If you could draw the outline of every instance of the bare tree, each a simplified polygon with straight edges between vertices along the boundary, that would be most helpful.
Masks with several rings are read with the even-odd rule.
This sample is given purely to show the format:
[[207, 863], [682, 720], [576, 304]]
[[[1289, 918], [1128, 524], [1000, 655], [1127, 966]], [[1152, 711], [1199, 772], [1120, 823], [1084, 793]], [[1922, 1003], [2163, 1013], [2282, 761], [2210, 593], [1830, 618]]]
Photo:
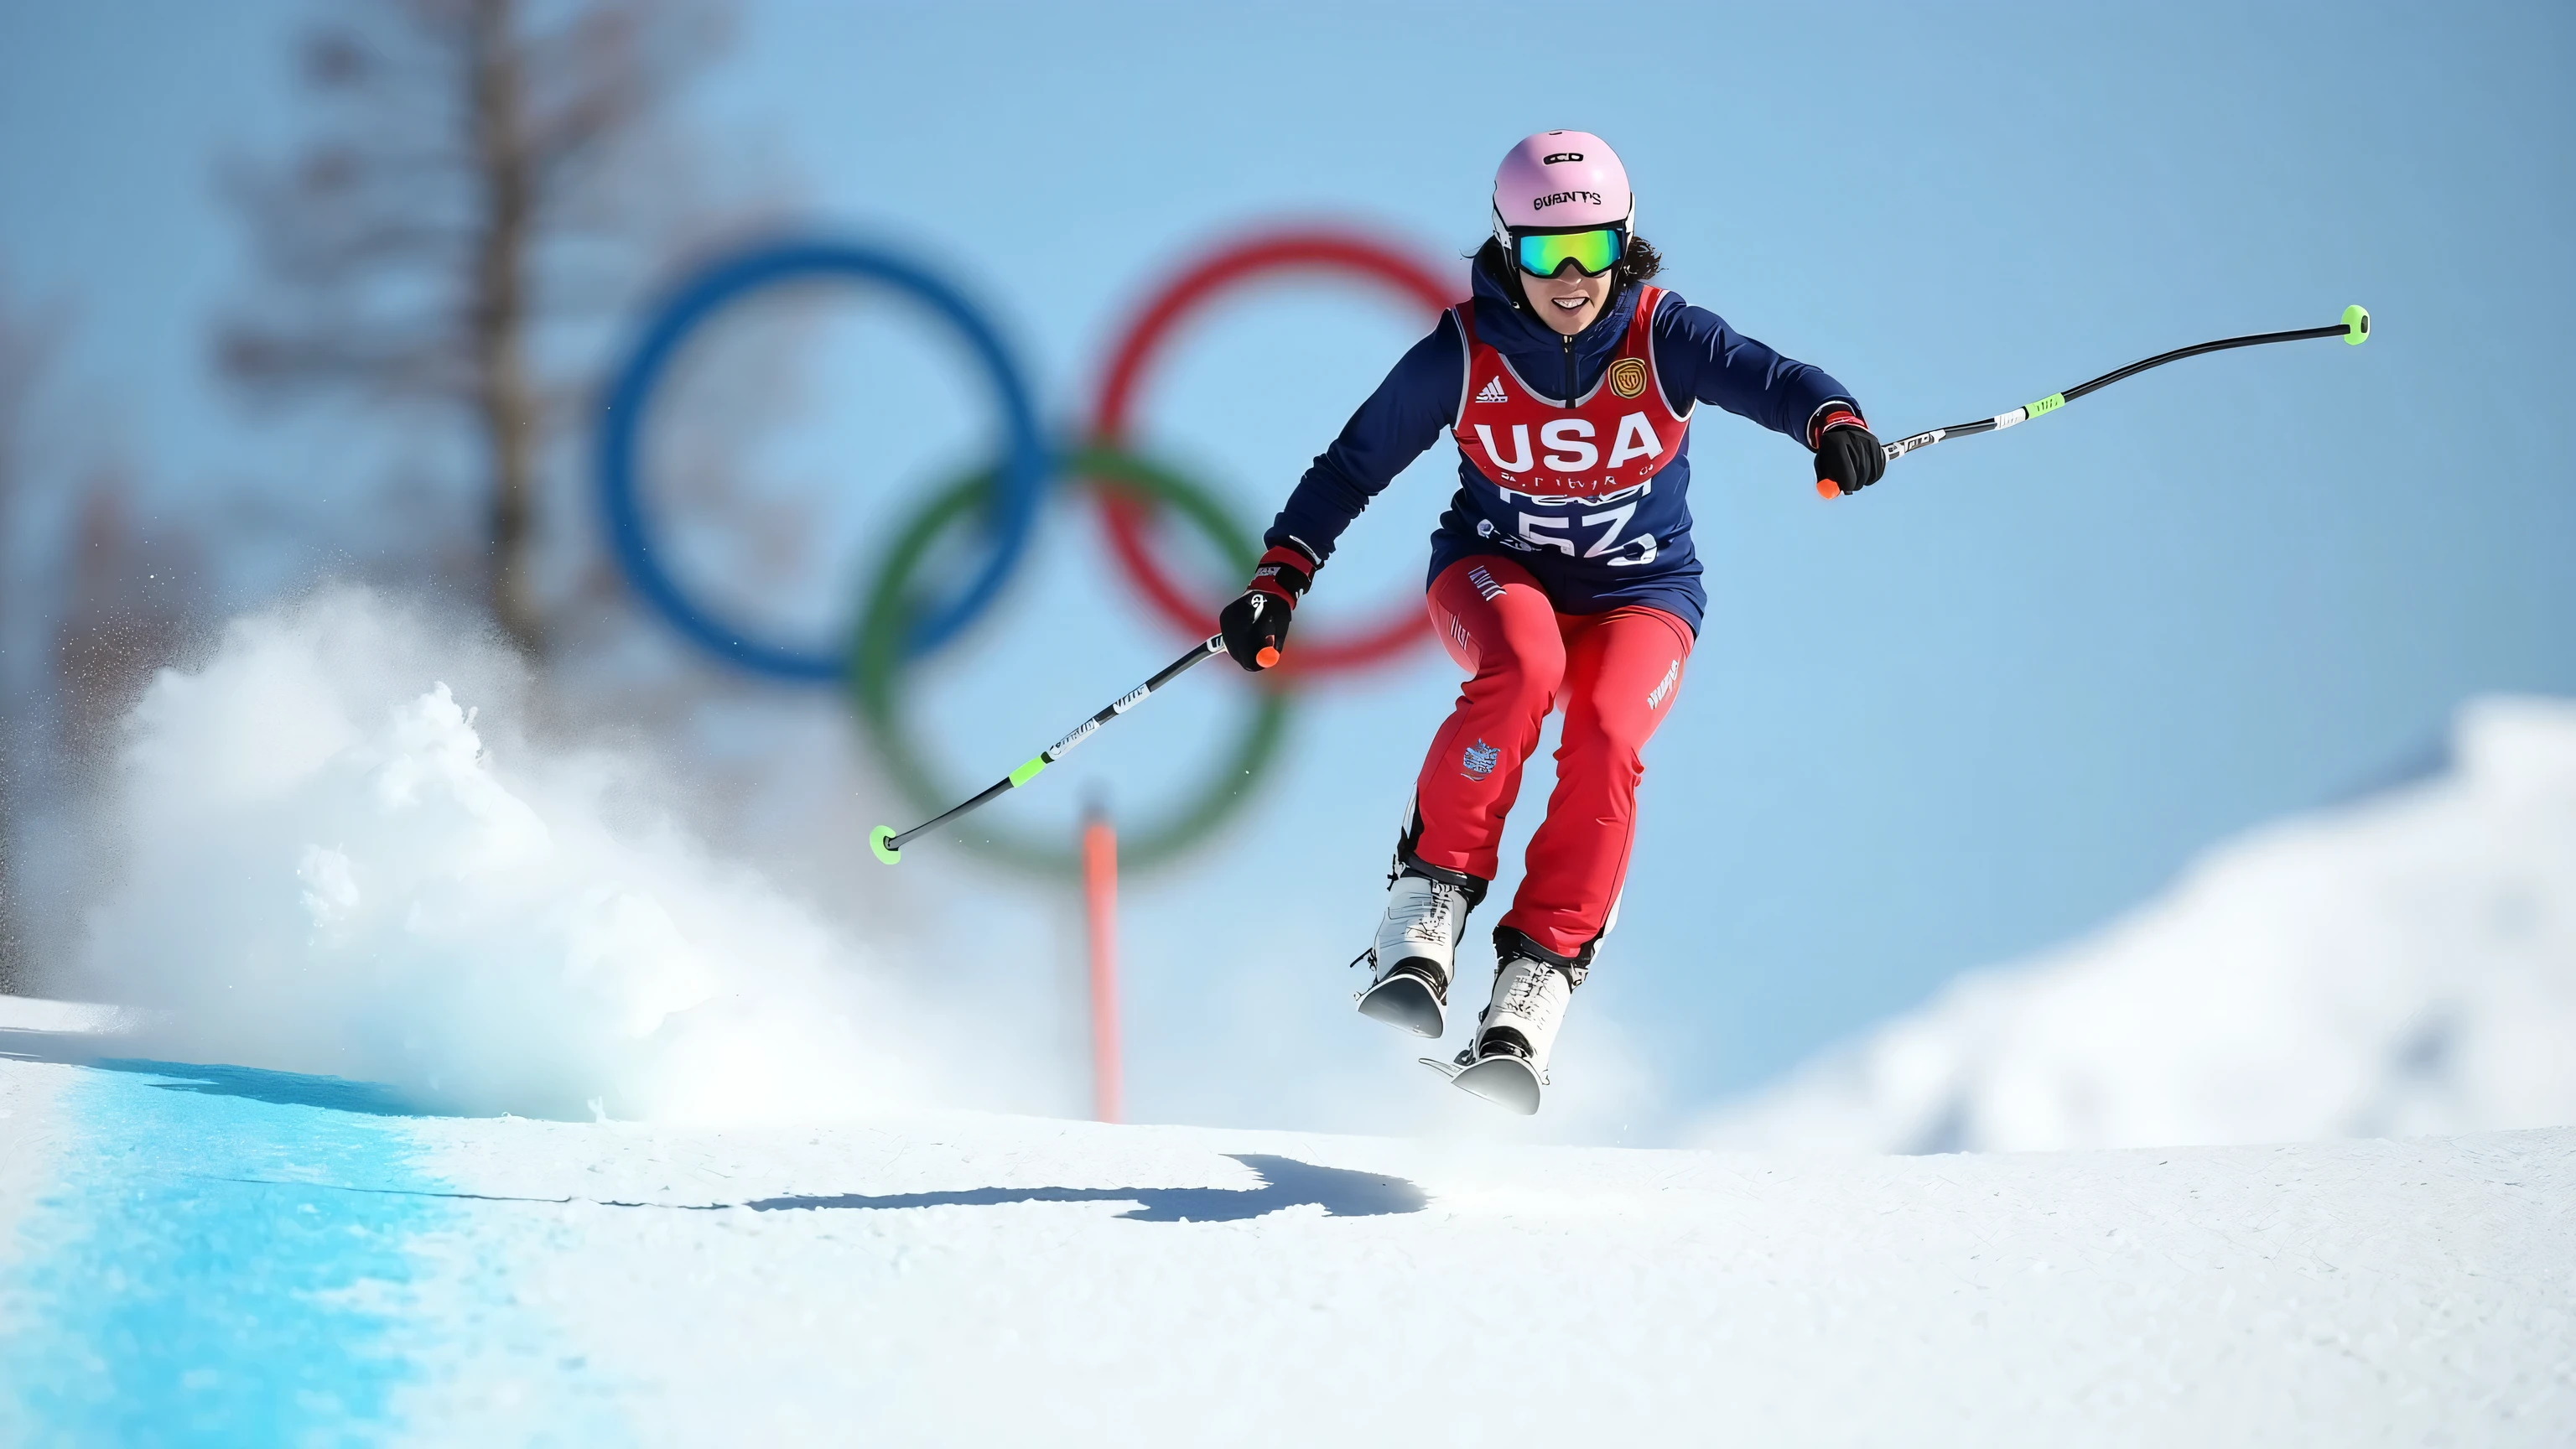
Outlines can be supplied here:
[[[416, 586], [448, 559], [479, 558], [491, 618], [547, 669], [537, 702], [547, 727], [631, 729], [691, 758], [691, 779], [775, 777], [768, 760], [743, 750], [736, 678], [665, 643], [604, 554], [575, 530], [548, 526], [572, 514], [570, 423], [606, 356], [613, 314], [681, 258], [778, 219], [794, 191], [762, 147], [727, 147], [721, 173], [700, 177], [674, 124], [680, 87], [721, 38], [724, 0], [322, 0], [296, 58], [313, 120], [294, 152], [226, 177], [254, 244], [259, 280], [218, 334], [226, 375], [254, 400], [363, 403], [367, 418], [439, 429], [430, 447], [405, 446], [386, 479], [444, 469], [470, 443], [481, 508], [472, 528], [434, 537], [381, 511], [369, 524], [401, 539], [391, 557], [355, 548], [365, 570]], [[756, 424], [780, 421], [790, 366], [801, 323], [794, 309], [768, 315], [761, 347], [730, 355], [722, 374], [676, 392], [656, 425], [665, 499], [720, 523], [760, 579], [761, 564], [811, 547], [814, 533], [747, 488], [737, 463]], [[704, 821], [721, 840], [727, 818], [750, 819], [749, 790], [709, 786]], [[769, 715], [770, 738], [801, 742], [809, 717], [832, 702], [795, 700]], [[779, 847], [780, 831], [744, 829], [740, 838], [799, 870], [823, 856]], [[838, 769], [841, 751], [818, 747], [824, 769]]]
[[290, 160], [231, 178], [262, 269], [260, 292], [221, 332], [220, 359], [229, 377], [263, 398], [350, 396], [471, 426], [482, 458], [484, 591], [492, 618], [531, 657], [542, 657], [549, 633], [546, 602], [536, 574], [542, 459], [569, 390], [549, 358], [549, 332], [597, 315], [601, 248], [630, 231], [635, 190], [614, 173], [634, 169], [656, 114], [714, 39], [712, 0], [366, 0], [331, 7], [301, 41], [300, 75], [317, 106], [315, 133]]

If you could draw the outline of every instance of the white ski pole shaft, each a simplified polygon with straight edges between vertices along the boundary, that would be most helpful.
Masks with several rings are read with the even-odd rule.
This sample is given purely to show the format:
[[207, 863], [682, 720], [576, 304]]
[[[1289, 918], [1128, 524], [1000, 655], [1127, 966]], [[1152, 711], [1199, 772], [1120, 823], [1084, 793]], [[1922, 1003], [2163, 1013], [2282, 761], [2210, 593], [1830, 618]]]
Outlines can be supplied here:
[[913, 828], [898, 833], [886, 825], [872, 829], [869, 843], [878, 860], [889, 865], [899, 864], [902, 847], [916, 837], [956, 819], [1029, 782], [1109, 722], [1137, 706], [1156, 691], [1198, 663], [1224, 650], [1223, 637], [1219, 635], [1208, 638], [1134, 689], [1102, 709], [1053, 744], [974, 797]]

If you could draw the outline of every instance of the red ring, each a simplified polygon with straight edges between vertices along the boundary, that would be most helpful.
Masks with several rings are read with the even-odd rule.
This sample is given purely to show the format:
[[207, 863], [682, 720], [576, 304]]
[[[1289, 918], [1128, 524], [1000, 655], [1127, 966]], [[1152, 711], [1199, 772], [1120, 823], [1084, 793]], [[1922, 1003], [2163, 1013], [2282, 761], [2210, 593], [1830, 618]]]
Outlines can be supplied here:
[[[1376, 281], [1419, 302], [1435, 313], [1452, 305], [1461, 293], [1455, 280], [1445, 280], [1414, 259], [1352, 234], [1329, 231], [1293, 230], [1254, 235], [1227, 246], [1176, 278], [1146, 304], [1114, 350], [1093, 417], [1093, 435], [1106, 446], [1122, 446], [1131, 408], [1148, 360], [1180, 322], [1218, 293], [1266, 273], [1302, 269], [1345, 272]], [[1204, 638], [1214, 632], [1214, 606], [1192, 599], [1146, 550], [1143, 525], [1151, 517], [1151, 505], [1109, 487], [1095, 489], [1114, 554], [1159, 615], [1189, 638]], [[1377, 662], [1429, 637], [1428, 613], [1411, 589], [1385, 623], [1345, 639], [1300, 638], [1279, 671], [1287, 675], [1319, 674]]]

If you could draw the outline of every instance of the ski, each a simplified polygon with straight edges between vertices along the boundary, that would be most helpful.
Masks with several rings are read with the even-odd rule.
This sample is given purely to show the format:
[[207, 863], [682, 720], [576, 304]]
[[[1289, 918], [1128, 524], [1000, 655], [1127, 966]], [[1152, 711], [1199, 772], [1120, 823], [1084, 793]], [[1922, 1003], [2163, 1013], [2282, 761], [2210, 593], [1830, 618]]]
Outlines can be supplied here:
[[1426, 1057], [1416, 1059], [1462, 1090], [1519, 1115], [1535, 1115], [1541, 1106], [1543, 1080], [1523, 1059], [1507, 1054], [1472, 1059], [1467, 1051], [1460, 1052], [1461, 1061], [1447, 1061]]
[[1398, 970], [1357, 995], [1358, 1010], [1365, 1016], [1425, 1038], [1437, 1039], [1445, 1032], [1445, 1009], [1425, 979], [1408, 971]]

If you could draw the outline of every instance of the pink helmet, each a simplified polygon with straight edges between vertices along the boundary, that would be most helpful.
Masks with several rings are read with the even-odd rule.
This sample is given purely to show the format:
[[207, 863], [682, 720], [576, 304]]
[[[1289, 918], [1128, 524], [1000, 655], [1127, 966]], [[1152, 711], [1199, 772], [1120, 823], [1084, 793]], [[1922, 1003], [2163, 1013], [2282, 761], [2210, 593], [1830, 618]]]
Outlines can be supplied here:
[[1504, 157], [1495, 176], [1492, 202], [1496, 234], [1508, 251], [1511, 244], [1509, 233], [1514, 228], [1574, 228], [1633, 224], [1635, 203], [1623, 165], [1609, 146], [1596, 135], [1578, 131], [1549, 131], [1525, 138]]

